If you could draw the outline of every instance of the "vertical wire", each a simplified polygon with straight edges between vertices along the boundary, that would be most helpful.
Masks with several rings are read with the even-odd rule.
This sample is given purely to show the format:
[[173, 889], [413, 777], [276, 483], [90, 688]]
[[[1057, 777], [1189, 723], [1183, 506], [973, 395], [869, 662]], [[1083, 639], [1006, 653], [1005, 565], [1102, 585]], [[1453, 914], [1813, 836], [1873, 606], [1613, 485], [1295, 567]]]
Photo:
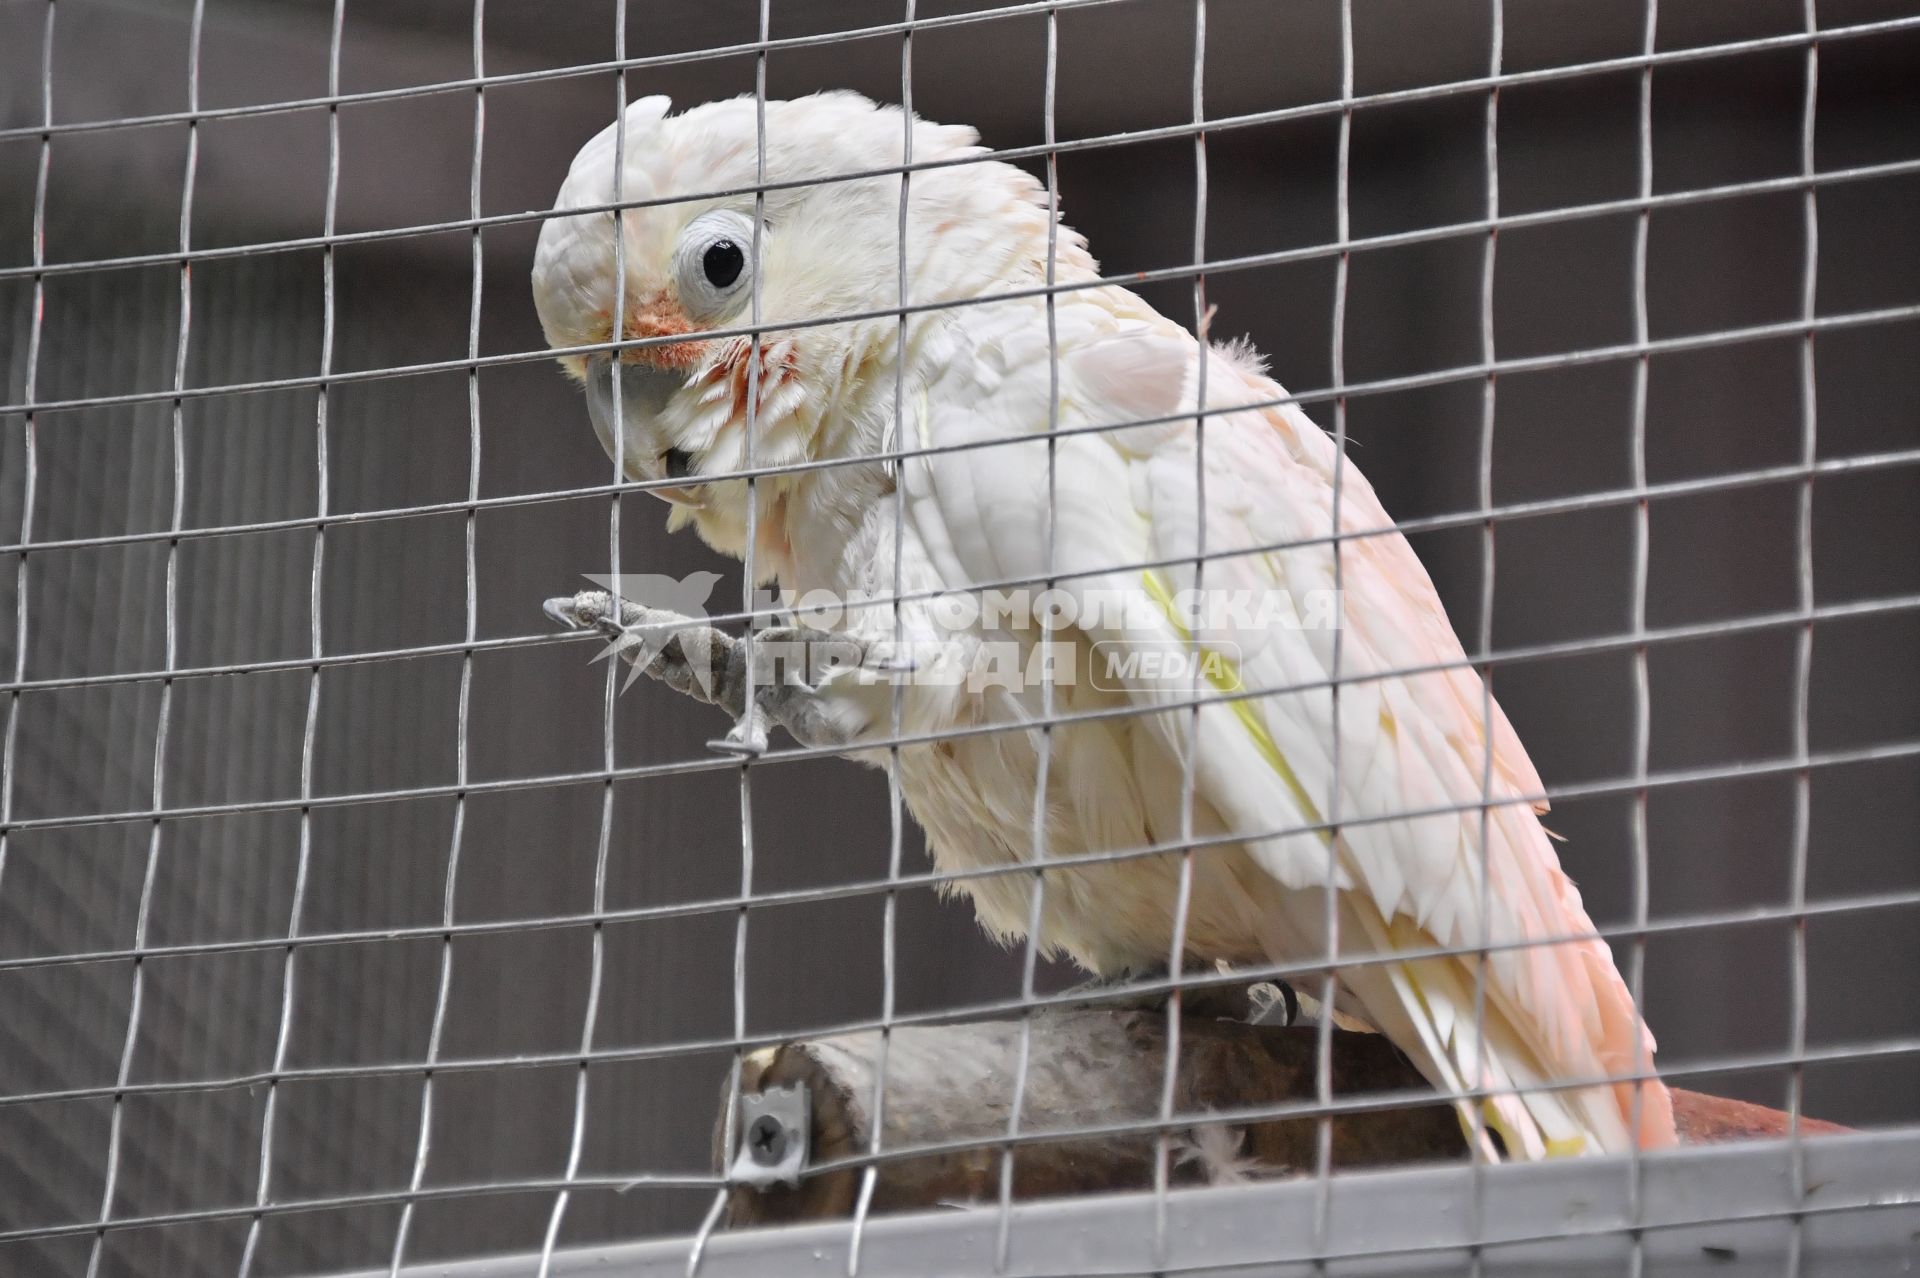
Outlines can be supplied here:
[[[746, 472], [742, 599], [742, 609], [748, 616], [741, 641], [746, 650], [744, 708], [750, 718], [757, 712], [756, 662], [753, 656], [758, 510], [757, 477], [753, 475], [764, 370], [765, 339], [758, 327], [762, 321], [762, 281], [767, 171], [766, 120], [767, 98], [767, 53], [764, 45], [770, 35], [770, 0], [760, 0], [758, 29], [761, 45], [755, 61], [755, 112], [756, 158], [749, 289], [749, 341], [746, 406], [742, 455]], [[742, 755], [738, 776], [740, 840], [740, 907], [736, 914], [732, 971], [733, 1034], [736, 1043], [731, 1074], [730, 1108], [737, 1108], [745, 1052], [737, 1043], [746, 1036], [749, 923], [755, 864], [752, 788], [752, 753]]]
[[[1791, 1145], [1792, 1193], [1797, 1207], [1808, 1193], [1802, 1120], [1808, 1016], [1806, 887], [1808, 872], [1812, 772], [1804, 766], [1794, 774], [1794, 810], [1791, 855], [1790, 907], [1793, 911], [1791, 939], [1791, 1058], [1786, 1102]], [[1807, 468], [1799, 493], [1797, 528], [1797, 597], [1800, 610], [1810, 615], [1815, 599], [1813, 535], [1814, 465], [1817, 454], [1817, 387], [1815, 373], [1815, 333], [1811, 325], [1816, 313], [1819, 236], [1816, 190], [1809, 182], [1802, 197], [1804, 241], [1801, 281], [1801, 317], [1808, 325], [1800, 345], [1799, 379], [1802, 465]], [[1793, 749], [1802, 764], [1810, 754], [1810, 692], [1814, 634], [1811, 619], [1798, 630], [1793, 695]], [[1815, 37], [1806, 46], [1800, 148], [1801, 174], [1808, 178], [1814, 173], [1820, 44]], [[1787, 1267], [1789, 1278], [1801, 1273], [1805, 1219], [1797, 1210], [1793, 1213]], [[1805, 31], [1818, 37], [1817, 0], [1803, 0]]]
[[[407, 1200], [403, 1204], [395, 1232], [389, 1267], [390, 1278], [399, 1278], [431, 1152], [436, 1067], [443, 1042], [453, 971], [453, 931], [467, 811], [466, 785], [469, 778], [469, 736], [473, 656], [470, 646], [463, 654], [456, 717], [456, 785], [447, 867], [443, 880], [439, 972], [425, 1055], [419, 1118]], [[480, 218], [485, 117], [484, 0], [474, 0], [471, 45], [475, 89], [470, 168], [469, 216]], [[477, 511], [469, 506], [465, 521], [465, 636], [469, 646], [477, 635]], [[467, 380], [469, 440], [468, 500], [477, 500], [479, 491], [481, 435], [479, 369], [470, 366]], [[476, 224], [471, 235], [468, 358], [477, 358], [483, 287], [483, 245], [481, 228]]]
[[[538, 1278], [547, 1278], [583, 1155], [588, 1111], [591, 1060], [604, 974], [606, 881], [615, 824], [616, 711], [621, 679], [618, 660], [608, 660], [603, 692], [602, 754], [605, 777], [594, 867], [589, 982], [581, 1032], [572, 1121], [562, 1187], [556, 1194], [540, 1252]], [[614, 33], [615, 142], [612, 210], [615, 286], [611, 329], [616, 340], [627, 340], [627, 312], [625, 175], [627, 142], [625, 61], [626, 52], [627, 0], [615, 0]], [[626, 480], [626, 446], [621, 368], [626, 352], [616, 346], [610, 357], [613, 491], [609, 495], [608, 519], [609, 575], [612, 616], [622, 617], [624, 604], [621, 593], [621, 484]]]
[[[1041, 679], [1041, 721], [1029, 844], [1033, 867], [1022, 961], [1021, 1014], [1017, 1039], [1015, 1070], [1007, 1130], [1009, 1140], [999, 1153], [999, 1217], [994, 1272], [1003, 1274], [1010, 1264], [1012, 1200], [1016, 1151], [1012, 1140], [1020, 1134], [1031, 1060], [1033, 1006], [1046, 888], [1044, 868], [1047, 861], [1046, 798], [1050, 783], [1054, 726], [1054, 680], [1050, 675]], [[1057, 464], [1060, 398], [1056, 284], [1059, 193], [1056, 143], [1058, 62], [1058, 11], [1050, 6], [1046, 13], [1046, 43], [1043, 90], [1043, 129], [1047, 200], [1044, 313], [1047, 330], [1049, 390], [1046, 441], [1046, 481], [1047, 509], [1043, 593], [1052, 590], [1057, 544]], [[1050, 641], [1044, 629], [1038, 641], [1044, 645]]]
[[[1645, 1267], [1644, 1236], [1639, 1226], [1644, 1212], [1644, 1159], [1639, 1137], [1645, 1097], [1644, 1075], [1650, 1067], [1644, 1041], [1644, 981], [1646, 957], [1646, 930], [1650, 908], [1649, 793], [1646, 783], [1650, 761], [1651, 699], [1648, 647], [1639, 641], [1632, 654], [1633, 713], [1632, 774], [1637, 784], [1631, 799], [1630, 838], [1634, 930], [1626, 977], [1636, 1016], [1633, 1092], [1629, 1127], [1634, 1136], [1629, 1174], [1630, 1278], [1639, 1278]], [[1634, 505], [1631, 562], [1630, 630], [1636, 637], [1645, 635], [1650, 564], [1650, 504], [1644, 495]], [[1636, 489], [1645, 490], [1650, 358], [1645, 352], [1635, 361], [1629, 447], [1630, 482]], [[1632, 265], [1633, 340], [1644, 347], [1650, 337], [1647, 270], [1651, 209], [1643, 206], [1636, 218]], [[1653, 67], [1649, 62], [1641, 71], [1638, 108], [1638, 192], [1641, 199], [1651, 199], [1653, 184], [1653, 144], [1652, 121]], [[1645, 0], [1642, 52], [1651, 57], [1657, 41], [1659, 0]]]
[[[1154, 1255], [1156, 1267], [1164, 1268], [1169, 1263], [1167, 1220], [1170, 1183], [1171, 1126], [1182, 1046], [1184, 993], [1183, 972], [1194, 873], [1193, 816], [1204, 705], [1200, 695], [1203, 663], [1202, 631], [1197, 617], [1188, 630], [1187, 646], [1194, 661], [1188, 675], [1191, 709], [1186, 717], [1180, 805], [1180, 863], [1168, 945], [1169, 992], [1164, 1011], [1166, 1031], [1154, 1164]], [[1191, 244], [1194, 267], [1193, 296], [1196, 336], [1194, 598], [1204, 599], [1208, 521], [1206, 473], [1207, 381], [1211, 354], [1209, 313], [1204, 270], [1209, 185], [1205, 125], [1206, 0], [1194, 0], [1193, 57], [1190, 86], [1190, 101], [1194, 131], [1195, 201]]]
[[[182, 256], [179, 284], [179, 320], [175, 351], [170, 426], [172, 494], [165, 572], [164, 667], [157, 717], [151, 786], [153, 811], [133, 939], [132, 980], [126, 1031], [119, 1060], [109, 1126], [107, 1156], [98, 1227], [90, 1249], [86, 1278], [97, 1278], [117, 1187], [125, 1119], [125, 1094], [139, 1037], [145, 982], [144, 955], [163, 837], [164, 786], [178, 636], [178, 556], [185, 498], [184, 395], [191, 331], [192, 259]], [[179, 245], [183, 256], [190, 251], [193, 203], [199, 148], [199, 80], [205, 0], [194, 0], [190, 21], [187, 82], [189, 120], [179, 221]]]
[[[755, 186], [749, 266], [749, 340], [742, 470], [746, 470], [742, 600], [746, 617], [742, 637], [745, 670], [743, 712], [750, 725], [757, 710], [754, 633], [756, 571], [755, 553], [758, 534], [757, 479], [753, 474], [763, 371], [762, 287], [767, 171], [767, 66], [771, 0], [758, 0], [759, 47], [755, 59]], [[744, 751], [739, 767], [740, 873], [740, 904], [736, 917], [732, 968], [733, 1048], [722, 1127], [730, 1146], [737, 1128], [743, 1080], [747, 998], [746, 980], [750, 909], [754, 878], [753, 810], [751, 779], [753, 753]], [[730, 1194], [728, 1185], [722, 1183], [690, 1246], [687, 1269], [690, 1278], [697, 1273]], [[850, 1246], [850, 1264], [858, 1246]]]
[[[882, 1149], [893, 1017], [896, 1009], [897, 889], [891, 886], [900, 876], [903, 842], [903, 799], [900, 780], [901, 747], [897, 742], [904, 732], [902, 683], [897, 676], [890, 681], [890, 738], [887, 766], [889, 813], [888, 887], [883, 895], [882, 1002], [869, 1122], [868, 1151], [876, 1160]], [[914, 124], [912, 81], [912, 36], [917, 0], [906, 0], [901, 55], [902, 167], [897, 229], [897, 302], [901, 309], [896, 328], [892, 420], [894, 451], [905, 447], [904, 395], [908, 345], [909, 286], [907, 240], [912, 175]], [[892, 498], [892, 577], [889, 604], [896, 665], [900, 662], [905, 631], [900, 601], [904, 592], [903, 560], [906, 487], [903, 462], [896, 464]], [[878, 1164], [875, 1160], [863, 1168], [849, 1240], [848, 1278], [857, 1273], [865, 1227], [877, 1181]]]
[[[275, 1131], [280, 1101], [279, 1075], [285, 1069], [291, 1036], [296, 985], [298, 940], [310, 873], [312, 842], [312, 809], [304, 805], [300, 811], [296, 872], [289, 910], [280, 1013], [263, 1111], [255, 1197], [255, 1208], [264, 1209], [270, 1199]], [[321, 695], [323, 642], [323, 595], [326, 519], [329, 509], [328, 429], [330, 389], [322, 383], [315, 404], [316, 508], [309, 586], [310, 652], [315, 664], [310, 671], [301, 749], [299, 791], [302, 801], [313, 798], [313, 765]], [[320, 373], [323, 378], [331, 372], [335, 332], [335, 260], [331, 241], [322, 250], [322, 321]], [[339, 175], [338, 105], [328, 107], [329, 141], [327, 180], [323, 217], [324, 233], [329, 239], [335, 232]], [[345, 0], [335, 0], [329, 38], [328, 91], [337, 97]], [[238, 1269], [239, 1278], [249, 1278], [265, 1219], [262, 1210], [251, 1217]]]
[[[16, 566], [14, 672], [4, 744], [0, 749], [0, 882], [6, 867], [13, 809], [14, 779], [21, 697], [20, 685], [25, 679], [29, 629], [29, 553], [22, 549]], [[24, 376], [22, 507], [19, 542], [24, 547], [31, 543], [37, 484], [37, 423], [34, 409], [38, 388], [38, 372], [45, 304], [45, 276], [34, 274]], [[31, 236], [32, 262], [37, 271], [45, 266], [45, 219], [52, 140], [52, 57], [56, 8], [56, 0], [48, 0], [42, 35], [40, 79], [42, 130], [36, 174]]]
[[[1489, 229], [1483, 244], [1480, 302], [1481, 357], [1488, 370], [1482, 386], [1478, 497], [1484, 517], [1481, 527], [1482, 562], [1478, 641], [1481, 654], [1494, 651], [1495, 537], [1493, 475], [1497, 401], [1495, 298], [1499, 201], [1498, 131], [1498, 84], [1486, 96], [1484, 133], [1484, 197]], [[1492, 693], [1493, 669], [1480, 666], [1483, 750], [1478, 818], [1478, 946], [1474, 962], [1474, 1020], [1475, 1048], [1469, 1084], [1475, 1090], [1487, 1087], [1485, 1020], [1492, 909], [1490, 837], [1496, 711]], [[1485, 1231], [1486, 1099], [1471, 1104], [1470, 1172], [1472, 1185], [1469, 1268], [1474, 1275], [1482, 1273]], [[1497, 78], [1501, 73], [1504, 49], [1504, 0], [1489, 0], [1489, 76]]]
[[[1347, 400], [1345, 394], [1345, 334], [1351, 252], [1344, 246], [1336, 259], [1330, 342], [1330, 364], [1335, 448], [1330, 515], [1335, 618], [1329, 666], [1331, 782], [1326, 822], [1327, 867], [1323, 893], [1323, 929], [1326, 941], [1326, 967], [1323, 974], [1316, 1042], [1315, 1085], [1319, 1110], [1316, 1127], [1316, 1202], [1313, 1245], [1316, 1269], [1324, 1271], [1331, 1230], [1332, 1130], [1332, 1041], [1338, 981], [1339, 915], [1338, 873], [1341, 772], [1340, 677], [1344, 630], [1343, 563], [1346, 543], [1339, 538], [1347, 430]], [[1350, 163], [1354, 86], [1353, 0], [1340, 0], [1341, 98], [1336, 161], [1336, 240], [1344, 245], [1350, 240]]]

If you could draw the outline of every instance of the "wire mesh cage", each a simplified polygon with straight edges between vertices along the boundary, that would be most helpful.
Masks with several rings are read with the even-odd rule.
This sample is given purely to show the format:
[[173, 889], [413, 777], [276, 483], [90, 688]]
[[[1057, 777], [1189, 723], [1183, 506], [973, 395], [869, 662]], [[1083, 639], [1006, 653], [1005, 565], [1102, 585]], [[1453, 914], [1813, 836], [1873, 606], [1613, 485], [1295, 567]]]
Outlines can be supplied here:
[[[566, 7], [467, 0], [15, 0], [0, 9], [0, 680], [0, 1272], [41, 1275], [670, 1272], [1074, 1273], [1201, 1272], [1894, 1272], [1920, 1239], [1920, 426], [1920, 9], [1902, 0], [1499, 0], [603, 1]], [[906, 264], [909, 192], [976, 165], [1013, 164], [1100, 260], [1092, 279], [1055, 277], [1068, 243], [1049, 216], [1042, 276], [1005, 282], [1042, 312], [1041, 467], [1059, 481], [1058, 299], [1113, 283], [1215, 343], [1244, 334], [1334, 444], [1335, 571], [1365, 538], [1338, 525], [1342, 474], [1363, 474], [1433, 578], [1444, 617], [1531, 751], [1562, 862], [1660, 1043], [1659, 1075], [1675, 1086], [1781, 1111], [1763, 1139], [1516, 1166], [1472, 1141], [1438, 1164], [1364, 1172], [1336, 1168], [1334, 1123], [1384, 1107], [1333, 1096], [1329, 961], [1138, 972], [1117, 995], [1031, 936], [996, 946], [964, 898], [981, 877], [928, 861], [900, 754], [1001, 727], [880, 731], [858, 767], [822, 745], [717, 751], [724, 715], [648, 681], [540, 613], [543, 599], [647, 573], [736, 635], [777, 609], [753, 584], [771, 571], [668, 533], [656, 492], [685, 477], [610, 462], [553, 350], [616, 365], [685, 335], [620, 327], [570, 348], [542, 329], [527, 280], [575, 151], [647, 94], [687, 107], [744, 95], [760, 123], [758, 177], [736, 191], [749, 281], [762, 254], [767, 106], [836, 88], [981, 133], [978, 154], [915, 157], [906, 138], [868, 167], [901, 203], [898, 241], [830, 245], [885, 275], [901, 350], [955, 300], [914, 294]], [[782, 1044], [879, 1044], [846, 1108], [867, 1128], [808, 1174], [846, 1191], [806, 1227], [741, 1230], [743, 1110]], [[1123, 1193], [1031, 1195], [1016, 1166], [1042, 1156], [1045, 1014], [1130, 1007], [1135, 1032], [1100, 1063], [1122, 1070], [1149, 1032], [1144, 1112], [1080, 1113], [1068, 1137], [1145, 1140], [1144, 1182]], [[1304, 1090], [1237, 1115], [1199, 1114], [1178, 1078], [1226, 980], [1284, 980], [1309, 1008]], [[842, 314], [763, 323], [758, 282], [735, 328], [752, 367], [743, 477], [875, 461], [753, 454], [771, 343]], [[1311, 1137], [1285, 1165], [1195, 1177], [1209, 1124], [1298, 1117]], [[967, 1162], [968, 1210], [901, 1214], [885, 1176], [929, 1151]], [[918, 384], [889, 382], [888, 476], [965, 446], [914, 430]], [[889, 1093], [889, 1067], [989, 1041], [911, 1037], [986, 1023], [998, 1056], [940, 1061], [938, 1101]], [[1161, 843], [1185, 911], [1210, 844], [1178, 765], [1188, 815]], [[967, 1110], [968, 1133], [920, 1135], [895, 1143], [886, 1108]], [[1418, 806], [1343, 815], [1336, 805], [1293, 834], [1432, 817]], [[1248, 703], [1244, 686], [1197, 677], [1175, 712]], [[1206, 375], [1193, 401], [1144, 420], [1208, 438]], [[1049, 701], [1017, 729], [1047, 744], [1073, 724]], [[1020, 861], [1006, 877], [1039, 920], [1048, 882]], [[585, 220], [672, 203], [617, 187]], [[1332, 702], [1369, 681], [1334, 664]]]

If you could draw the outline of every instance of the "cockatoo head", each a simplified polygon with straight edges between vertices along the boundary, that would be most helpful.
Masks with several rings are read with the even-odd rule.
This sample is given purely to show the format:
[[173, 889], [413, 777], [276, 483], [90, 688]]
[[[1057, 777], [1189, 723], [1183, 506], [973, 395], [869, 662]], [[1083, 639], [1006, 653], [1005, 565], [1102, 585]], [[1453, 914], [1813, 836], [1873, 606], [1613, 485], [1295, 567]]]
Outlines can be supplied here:
[[[750, 97], [707, 104], [672, 117], [665, 97], [641, 98], [578, 153], [540, 235], [532, 280], [536, 304], [549, 344], [561, 348], [637, 339], [647, 343], [612, 352], [562, 354], [561, 362], [583, 385], [595, 431], [633, 479], [686, 482], [649, 490], [675, 505], [670, 527], [693, 522], [712, 545], [738, 556], [745, 547], [747, 483], [701, 478], [747, 468], [750, 415], [754, 469], [875, 451], [883, 441], [848, 399], [884, 373], [889, 401], [900, 320], [888, 315], [818, 324], [820, 318], [900, 307], [902, 176], [844, 177], [902, 165], [908, 122], [902, 111], [838, 91], [764, 106], [764, 178], [759, 109]], [[970, 296], [1034, 281], [1047, 252], [1045, 197], [1035, 179], [1005, 164], [987, 163], [917, 170], [908, 183], [906, 278], [910, 304]], [[913, 120], [912, 160], [939, 162], [979, 153], [974, 130]], [[775, 474], [754, 486], [763, 516], [776, 508], [796, 480]], [[752, 356], [756, 306], [762, 333], [757, 374]], [[1081, 254], [1078, 238], [1062, 232], [1060, 250]]]

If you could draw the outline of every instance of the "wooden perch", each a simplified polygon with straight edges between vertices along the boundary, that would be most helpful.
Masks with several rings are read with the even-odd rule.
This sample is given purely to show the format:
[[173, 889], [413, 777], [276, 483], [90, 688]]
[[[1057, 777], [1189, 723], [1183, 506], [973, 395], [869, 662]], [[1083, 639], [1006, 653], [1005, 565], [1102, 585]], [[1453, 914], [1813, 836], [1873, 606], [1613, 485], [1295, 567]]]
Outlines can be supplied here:
[[[1158, 1010], [1062, 1007], [1033, 1014], [1021, 1130], [1030, 1133], [1157, 1119], [1162, 1095], [1166, 1021]], [[895, 1029], [887, 1046], [882, 1149], [1002, 1138], [1007, 1131], [1022, 1023], [1011, 1020]], [[1462, 1158], [1467, 1146], [1453, 1111], [1383, 1036], [1341, 1029], [1332, 1034], [1332, 1090], [1337, 1097], [1404, 1093], [1405, 1103], [1341, 1114], [1332, 1119], [1332, 1163], [1341, 1169]], [[1190, 1015], [1183, 1021], [1173, 1113], [1186, 1116], [1313, 1100], [1318, 1026], [1280, 1027]], [[868, 1151], [880, 1036], [865, 1033], [794, 1042], [754, 1053], [744, 1063], [742, 1087], [749, 1096], [796, 1084], [810, 1096], [810, 1167], [861, 1155]], [[1196, 1122], [1173, 1131], [1172, 1182], [1180, 1186], [1314, 1167], [1318, 1119], [1299, 1117], [1257, 1122]], [[1137, 1134], [1066, 1137], [1017, 1147], [1012, 1192], [1016, 1198], [1146, 1188], [1153, 1184], [1155, 1138]], [[880, 1162], [871, 1209], [886, 1212], [998, 1198], [1002, 1146], [984, 1144]], [[729, 1203], [729, 1223], [741, 1225], [842, 1217], [852, 1212], [862, 1171], [854, 1166], [803, 1174], [796, 1186], [734, 1188]], [[1787, 1115], [1758, 1106], [1676, 1089], [1674, 1103], [1683, 1142], [1702, 1143], [1786, 1134]], [[716, 1130], [716, 1165], [731, 1163], [735, 1141]], [[1816, 1120], [1802, 1120], [1808, 1134], [1845, 1130]]]

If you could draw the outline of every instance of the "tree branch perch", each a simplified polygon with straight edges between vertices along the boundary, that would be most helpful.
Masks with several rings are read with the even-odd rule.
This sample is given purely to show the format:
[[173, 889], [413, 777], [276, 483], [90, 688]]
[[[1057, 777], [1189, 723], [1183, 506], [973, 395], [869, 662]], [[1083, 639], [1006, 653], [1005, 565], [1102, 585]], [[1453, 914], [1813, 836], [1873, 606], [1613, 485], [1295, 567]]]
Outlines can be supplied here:
[[[895, 1028], [886, 1047], [881, 1150], [940, 1144], [957, 1147], [879, 1162], [872, 1211], [905, 1210], [996, 1199], [1020, 1046], [1020, 1020]], [[1314, 1100], [1318, 1025], [1267, 1026], [1190, 1014], [1182, 1022], [1173, 1112], [1171, 1180], [1176, 1185], [1304, 1171], [1315, 1167], [1319, 1119], [1310, 1115], [1255, 1121], [1235, 1120], [1234, 1112]], [[1163, 1082], [1167, 1020], [1160, 1010], [1066, 1007], [1033, 1013], [1021, 1132], [1034, 1134], [1158, 1120]], [[1345, 1169], [1463, 1158], [1467, 1147], [1454, 1113], [1384, 1036], [1336, 1028], [1332, 1044], [1332, 1095], [1381, 1101], [1332, 1118], [1332, 1165]], [[881, 1036], [870, 1032], [798, 1041], [752, 1053], [743, 1064], [742, 1087], [749, 1094], [798, 1084], [811, 1098], [810, 1168], [866, 1154], [870, 1147]], [[1014, 1198], [1150, 1188], [1155, 1174], [1155, 1134], [1137, 1131], [1034, 1139], [1015, 1150]], [[803, 1173], [797, 1186], [735, 1187], [729, 1201], [729, 1223], [743, 1225], [842, 1217], [852, 1212], [863, 1170], [845, 1166]], [[1674, 1102], [1683, 1142], [1703, 1143], [1786, 1134], [1787, 1115], [1758, 1106], [1676, 1089]], [[730, 1163], [735, 1142], [716, 1129], [716, 1165]], [[1806, 1118], [1801, 1130], [1813, 1135], [1845, 1129]]]

